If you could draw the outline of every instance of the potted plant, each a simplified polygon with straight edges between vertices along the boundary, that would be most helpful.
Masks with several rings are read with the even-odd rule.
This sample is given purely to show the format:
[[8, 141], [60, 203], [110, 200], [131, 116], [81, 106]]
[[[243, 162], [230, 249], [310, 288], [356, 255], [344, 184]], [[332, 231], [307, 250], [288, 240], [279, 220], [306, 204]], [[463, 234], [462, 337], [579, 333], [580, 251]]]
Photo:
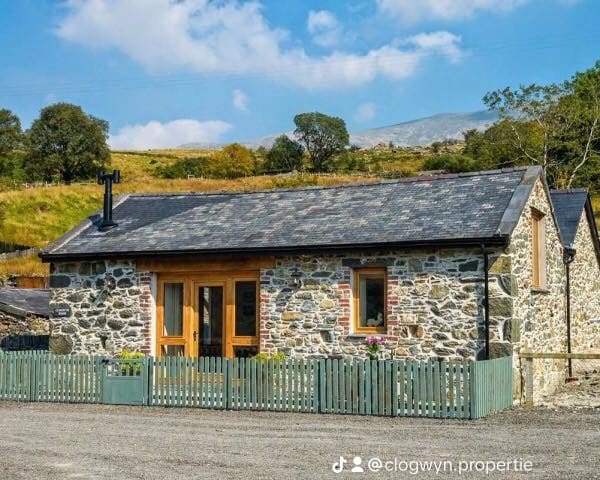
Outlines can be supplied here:
[[385, 342], [384, 338], [380, 337], [372, 336], [368, 336], [365, 340], [364, 346], [368, 356], [370, 360], [377, 360], [378, 358], [381, 347]]

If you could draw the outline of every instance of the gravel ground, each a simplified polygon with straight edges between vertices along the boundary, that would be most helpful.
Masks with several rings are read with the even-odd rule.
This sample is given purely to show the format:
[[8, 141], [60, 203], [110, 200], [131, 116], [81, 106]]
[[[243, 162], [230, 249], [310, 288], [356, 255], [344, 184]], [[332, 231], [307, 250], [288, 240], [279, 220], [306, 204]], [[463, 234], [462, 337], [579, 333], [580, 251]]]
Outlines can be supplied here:
[[600, 371], [595, 371], [579, 374], [576, 380], [565, 384], [560, 390], [550, 397], [543, 399], [542, 404], [547, 407], [551, 408], [600, 409]]
[[[461, 478], [589, 479], [598, 477], [600, 469], [600, 411], [538, 408], [510, 410], [478, 421], [459, 421], [405, 418], [389, 418], [256, 412], [245, 412], [105, 406], [99, 405], [23, 404], [0, 402], [0, 476], [1, 480], [24, 479], [62, 480], [74, 478], [123, 480], [138, 479], [250, 479], [361, 478], [346, 467], [345, 474], [337, 475], [332, 472], [332, 464], [342, 455], [351, 460], [356, 455], [362, 455], [366, 478], [458, 478], [459, 461], [502, 461], [517, 459], [533, 462], [529, 473], [463, 473]], [[453, 461], [453, 471], [408, 473], [416, 464], [403, 464], [402, 461]], [[391, 462], [396, 456], [398, 471], [373, 473], [368, 470], [367, 461], [372, 456]]]

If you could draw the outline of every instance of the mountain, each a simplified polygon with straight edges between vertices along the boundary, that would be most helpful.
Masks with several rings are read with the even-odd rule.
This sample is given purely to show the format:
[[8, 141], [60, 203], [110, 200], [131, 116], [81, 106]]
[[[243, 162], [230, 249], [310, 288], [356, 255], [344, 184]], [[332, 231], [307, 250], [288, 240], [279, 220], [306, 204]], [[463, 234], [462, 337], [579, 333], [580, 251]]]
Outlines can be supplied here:
[[[489, 111], [478, 111], [467, 113], [444, 113], [387, 126], [354, 132], [350, 133], [350, 143], [362, 147], [368, 147], [383, 143], [387, 145], [391, 142], [395, 145], [404, 146], [422, 146], [446, 139], [463, 139], [463, 132], [470, 129], [476, 129], [483, 130], [497, 120], [497, 114]], [[248, 142], [243, 143], [248, 146], [254, 148], [261, 146], [270, 147], [280, 133], [267, 136]], [[285, 132], [289, 137], [293, 136], [293, 132]]]
[[469, 113], [443, 113], [427, 117], [383, 127], [375, 128], [351, 133], [350, 143], [363, 147], [368, 147], [383, 143], [387, 144], [391, 142], [395, 145], [411, 146], [428, 145], [436, 141], [441, 141], [445, 139], [463, 139], [463, 132], [470, 129], [483, 130], [497, 120], [497, 114], [489, 111], [480, 111]]
[[[394, 145], [403, 146], [422, 146], [429, 145], [433, 142], [448, 139], [463, 139], [463, 132], [470, 129], [483, 130], [496, 121], [498, 117], [496, 113], [488, 111], [479, 111], [467, 113], [444, 113], [392, 125], [354, 132], [350, 133], [350, 144], [357, 145], [361, 147], [371, 147], [382, 143], [388, 145], [391, 141]], [[242, 143], [250, 148], [265, 147], [271, 147], [274, 141], [282, 133], [278, 133]], [[206, 147], [205, 144], [191, 143], [181, 147], [193, 148]], [[293, 137], [293, 132], [285, 132], [286, 136]]]

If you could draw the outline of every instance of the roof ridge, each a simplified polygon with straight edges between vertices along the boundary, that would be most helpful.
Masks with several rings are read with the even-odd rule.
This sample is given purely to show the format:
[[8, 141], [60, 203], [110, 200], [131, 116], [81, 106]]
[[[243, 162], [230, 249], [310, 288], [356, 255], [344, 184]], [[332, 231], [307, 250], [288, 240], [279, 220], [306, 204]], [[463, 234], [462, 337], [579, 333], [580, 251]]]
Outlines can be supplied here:
[[135, 192], [124, 194], [130, 197], [153, 197], [186, 196], [237, 195], [282, 192], [290, 192], [364, 187], [406, 183], [413, 183], [431, 181], [447, 180], [480, 176], [487, 176], [504, 174], [528, 170], [528, 166], [457, 173], [450, 173], [435, 175], [424, 175], [391, 179], [383, 179], [371, 181], [351, 182], [345, 182], [336, 184], [324, 185], [312, 185], [300, 187], [264, 188], [260, 189], [240, 190], [189, 191], [153, 192]]

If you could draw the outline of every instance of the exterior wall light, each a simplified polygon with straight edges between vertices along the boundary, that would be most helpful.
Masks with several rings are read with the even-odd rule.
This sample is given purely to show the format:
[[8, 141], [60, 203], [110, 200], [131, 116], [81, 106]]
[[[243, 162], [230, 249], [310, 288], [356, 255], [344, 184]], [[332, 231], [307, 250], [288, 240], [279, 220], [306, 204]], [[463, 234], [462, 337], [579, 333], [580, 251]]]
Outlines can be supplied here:
[[114, 290], [116, 287], [116, 280], [113, 276], [109, 275], [106, 275], [105, 280], [105, 286], [106, 290]]
[[301, 287], [301, 278], [302, 274], [296, 269], [294, 269], [290, 276], [291, 276], [291, 286], [297, 288]]

